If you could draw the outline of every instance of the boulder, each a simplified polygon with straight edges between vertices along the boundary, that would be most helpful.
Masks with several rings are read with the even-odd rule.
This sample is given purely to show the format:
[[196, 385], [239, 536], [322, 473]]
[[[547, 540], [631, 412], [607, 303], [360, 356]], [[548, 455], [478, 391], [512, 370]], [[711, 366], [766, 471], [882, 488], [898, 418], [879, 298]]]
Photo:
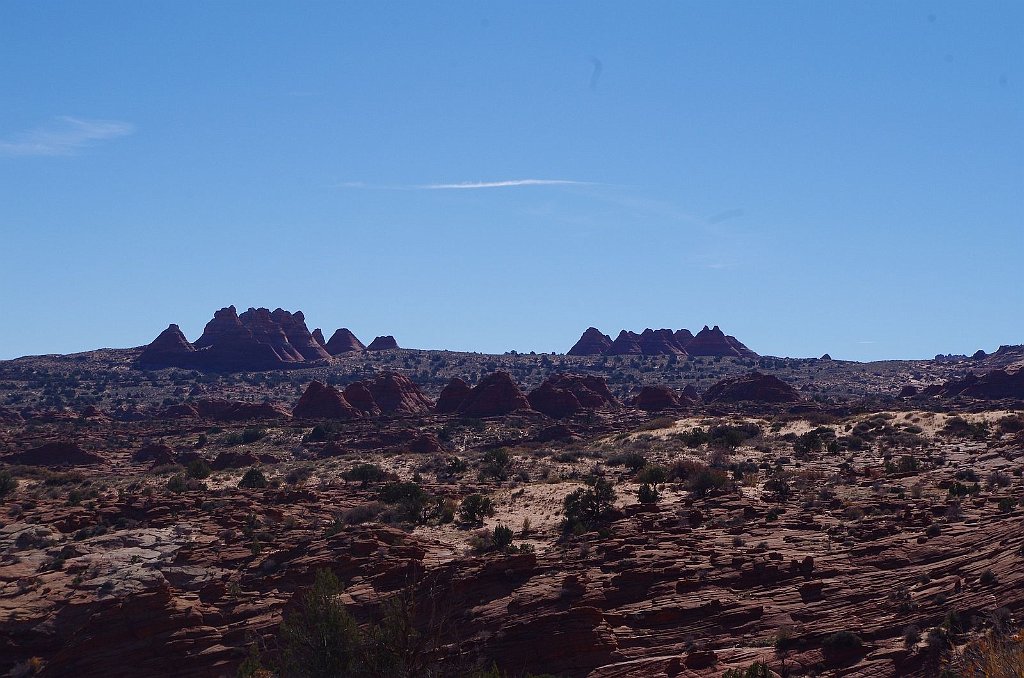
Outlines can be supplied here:
[[497, 371], [485, 377], [473, 388], [459, 407], [459, 413], [474, 417], [484, 417], [505, 415], [517, 410], [530, 409], [530, 403], [507, 372]]
[[597, 328], [589, 327], [569, 351], [567, 355], [578, 356], [601, 355], [605, 353], [612, 345], [612, 341], [610, 337], [600, 332]]
[[293, 417], [307, 419], [349, 419], [361, 416], [360, 412], [347, 401], [341, 392], [331, 386], [315, 380], [309, 384], [292, 412]]
[[168, 445], [156, 443], [149, 443], [139, 448], [132, 456], [132, 461], [136, 463], [152, 463], [154, 466], [175, 463], [176, 457], [173, 449]]

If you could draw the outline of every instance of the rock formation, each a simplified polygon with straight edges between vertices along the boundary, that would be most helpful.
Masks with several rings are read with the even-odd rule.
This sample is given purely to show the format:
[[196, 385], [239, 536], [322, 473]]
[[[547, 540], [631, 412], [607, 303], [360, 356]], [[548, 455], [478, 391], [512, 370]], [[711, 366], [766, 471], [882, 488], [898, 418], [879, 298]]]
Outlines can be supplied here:
[[658, 411], [666, 409], [673, 409], [680, 408], [683, 402], [675, 391], [667, 386], [659, 385], [645, 385], [640, 391], [634, 399], [634, 406], [645, 411]]
[[300, 366], [327, 359], [329, 355], [308, 330], [301, 312], [291, 313], [278, 308], [272, 313], [267, 308], [250, 309], [238, 316], [234, 305], [217, 311], [205, 327], [202, 335], [193, 345], [189, 343], [176, 325], [171, 325], [143, 350], [138, 359], [139, 365], [145, 367], [176, 367], [220, 371], [263, 370]]
[[530, 409], [530, 403], [507, 372], [497, 371], [482, 379], [470, 392], [460, 406], [459, 413], [473, 417], [487, 417], [504, 415], [520, 409]]
[[404, 375], [393, 373], [386, 373], [379, 376], [368, 384], [368, 388], [375, 402], [384, 414], [392, 414], [405, 415], [427, 413], [433, 409], [434, 403], [424, 395], [417, 385]]
[[626, 330], [622, 330], [613, 342], [606, 353], [606, 355], [642, 355], [642, 349], [639, 342], [639, 335]]
[[458, 377], [454, 377], [449, 382], [442, 390], [439, 396], [435, 407], [435, 411], [440, 414], [446, 414], [456, 412], [472, 390], [468, 383]]
[[0, 457], [0, 462], [8, 464], [20, 464], [30, 466], [45, 466], [49, 467], [89, 465], [101, 463], [104, 459], [98, 455], [84, 450], [76, 444], [64, 442], [51, 442], [22, 452]]
[[315, 328], [312, 333], [312, 338], [322, 347], [326, 348], [326, 342], [323, 334], [321, 328]]
[[923, 391], [922, 395], [948, 397], [965, 397], [983, 400], [1016, 399], [1024, 400], [1024, 369], [1018, 369], [1014, 371], [998, 369], [979, 376], [972, 373], [961, 379], [956, 379], [948, 381], [942, 385], [929, 387]]
[[552, 385], [551, 380], [545, 380], [540, 386], [529, 393], [527, 397], [531, 408], [553, 418], [563, 418], [571, 416], [581, 409], [581, 404], [578, 399], [570, 390], [556, 387]]
[[375, 417], [382, 414], [381, 408], [376, 402], [373, 395], [365, 382], [359, 381], [351, 383], [344, 389], [343, 394], [346, 400], [364, 416], [371, 417]]
[[681, 348], [685, 350], [689, 342], [693, 340], [694, 336], [689, 330], [684, 328], [676, 331], [673, 336], [677, 345]]
[[368, 351], [379, 351], [399, 348], [397, 342], [393, 336], [386, 335], [376, 337], [366, 349]]
[[199, 416], [205, 418], [220, 421], [270, 420], [284, 418], [290, 418], [291, 414], [279, 404], [271, 403], [257, 403], [212, 398], [199, 400], [192, 404]]
[[704, 394], [703, 398], [706, 403], [722, 403], [748, 401], [768, 403], [779, 403], [800, 402], [802, 398], [797, 390], [777, 377], [754, 371], [744, 375], [724, 379], [711, 386]]
[[712, 329], [705, 325], [701, 331], [687, 344], [687, 352], [692, 356], [735, 357], [740, 357], [741, 353], [736, 347], [731, 344], [724, 333], [717, 325]]
[[338, 390], [319, 381], [314, 380], [309, 384], [292, 412], [293, 417], [308, 419], [349, 419], [361, 416], [360, 412], [350, 404]]
[[610, 337], [600, 332], [597, 328], [589, 327], [582, 335], [575, 345], [569, 350], [567, 355], [576, 356], [603, 355], [611, 346], [613, 342]]
[[366, 349], [364, 345], [351, 331], [346, 328], [340, 328], [335, 331], [331, 338], [326, 344], [325, 349], [332, 355], [337, 355], [345, 353], [362, 351]]
[[643, 331], [639, 337], [638, 341], [642, 354], [647, 356], [660, 355], [685, 355], [686, 351], [680, 347], [675, 338], [673, 331], [669, 329], [654, 330], [649, 328]]

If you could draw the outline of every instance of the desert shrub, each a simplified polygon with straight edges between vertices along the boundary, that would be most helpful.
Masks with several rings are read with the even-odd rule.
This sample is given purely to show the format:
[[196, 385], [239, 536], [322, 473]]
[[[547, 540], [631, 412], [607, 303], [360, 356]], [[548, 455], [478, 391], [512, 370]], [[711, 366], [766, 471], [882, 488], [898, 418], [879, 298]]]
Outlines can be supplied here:
[[181, 474], [174, 474], [167, 482], [166, 486], [168, 490], [174, 493], [180, 493], [186, 491], [187, 487], [187, 479], [185, 475]]
[[995, 584], [997, 580], [996, 576], [991, 569], [987, 569], [982, 572], [979, 578], [980, 583], [985, 586], [990, 586]]
[[341, 525], [356, 525], [365, 523], [373, 520], [385, 510], [385, 505], [376, 501], [366, 503], [356, 506], [342, 512], [336, 516], [335, 522], [339, 524], [339, 531]]
[[1001, 497], [998, 501], [998, 507], [1000, 511], [1004, 513], [1008, 513], [1012, 511], [1018, 501], [1014, 498], [1010, 497]]
[[504, 448], [498, 448], [485, 452], [481, 459], [480, 478], [483, 480], [489, 479], [500, 480], [507, 480], [511, 472], [511, 458], [509, 452]]
[[840, 631], [825, 638], [822, 644], [822, 649], [826, 656], [835, 656], [842, 655], [857, 651], [861, 648], [863, 644], [860, 638], [855, 634], [849, 631]]
[[1006, 415], [998, 420], [997, 425], [1000, 432], [1004, 434], [1015, 433], [1024, 430], [1024, 415], [1018, 414], [1013, 415]]
[[642, 453], [633, 451], [621, 452], [613, 455], [607, 458], [606, 463], [611, 466], [623, 466], [632, 471], [637, 471], [644, 467], [647, 463], [647, 459]]
[[752, 423], [741, 423], [743, 424], [725, 425], [717, 425], [712, 427], [708, 432], [708, 443], [713, 446], [729, 449], [735, 449], [751, 438], [761, 435], [761, 431], [760, 427]]
[[922, 637], [921, 630], [918, 626], [912, 624], [904, 628], [903, 635], [904, 645], [907, 647], [911, 647], [919, 643]]
[[1009, 487], [1012, 483], [1012, 479], [1009, 474], [999, 470], [993, 470], [986, 476], [986, 487], [991, 490], [993, 489]]
[[937, 523], [931, 523], [926, 530], [926, 535], [933, 538], [939, 536], [942, 531], [941, 526]]
[[187, 466], [187, 473], [189, 477], [196, 479], [204, 479], [210, 476], [212, 470], [209, 464], [204, 459], [195, 459]]
[[498, 525], [493, 530], [492, 540], [495, 550], [502, 551], [506, 551], [511, 547], [514, 537], [513, 532], [508, 526]]
[[245, 489], [258, 489], [268, 487], [268, 481], [264, 473], [258, 468], [253, 467], [247, 470], [239, 482], [237, 487]]
[[709, 443], [710, 437], [708, 433], [703, 427], [697, 427], [689, 431], [677, 434], [677, 436], [683, 444], [692, 449], [698, 448], [703, 444]]
[[638, 490], [638, 501], [642, 504], [656, 504], [659, 498], [659, 493], [657, 488], [648, 483], [642, 483]]
[[957, 438], [965, 438], [977, 440], [983, 440], [987, 438], [989, 433], [988, 423], [984, 422], [978, 422], [972, 423], [959, 416], [956, 416], [949, 419], [938, 433], [943, 436]]
[[382, 486], [379, 491], [379, 497], [382, 502], [396, 506], [399, 519], [418, 524], [425, 522], [427, 518], [426, 511], [430, 496], [417, 482], [391, 482]]
[[577, 489], [564, 498], [564, 510], [563, 531], [568, 532], [579, 532], [592, 529], [606, 522], [616, 495], [611, 483], [604, 479], [596, 478], [590, 487]]
[[977, 482], [972, 485], [965, 485], [959, 482], [954, 482], [948, 489], [947, 493], [951, 497], [955, 498], [968, 496], [978, 494], [980, 491], [980, 486]]
[[668, 471], [664, 466], [658, 465], [651, 465], [649, 464], [641, 469], [637, 476], [638, 482], [645, 484], [657, 484], [664, 483], [668, 477]]
[[336, 576], [328, 570], [318, 570], [312, 587], [301, 595], [298, 606], [281, 623], [279, 634], [281, 649], [280, 674], [283, 678], [314, 678], [333, 676], [351, 675], [360, 666], [361, 640], [359, 629], [355, 621], [338, 598], [342, 588]]
[[7, 470], [0, 470], [0, 499], [14, 492], [18, 485], [18, 480]]
[[703, 497], [714, 491], [720, 490], [726, 487], [728, 483], [728, 478], [725, 472], [721, 470], [705, 468], [688, 479], [687, 484], [687, 488], [695, 497]]
[[285, 482], [291, 485], [298, 485], [305, 482], [312, 474], [313, 470], [307, 466], [299, 466], [290, 470], [285, 477]]
[[241, 442], [245, 444], [251, 444], [263, 438], [267, 435], [267, 430], [263, 428], [247, 427], [241, 432]]
[[726, 670], [722, 675], [722, 678], [771, 678], [774, 674], [769, 668], [767, 663], [759, 661], [755, 661], [751, 665], [744, 669], [738, 668]]
[[380, 467], [374, 464], [364, 463], [356, 465], [341, 475], [346, 480], [356, 482], [361, 482], [364, 486], [372, 482], [379, 482], [387, 477], [387, 473]]
[[674, 482], [679, 481], [684, 482], [688, 480], [693, 476], [707, 469], [707, 466], [701, 462], [690, 459], [681, 459], [676, 461], [668, 468], [667, 479]]
[[468, 523], [477, 524], [482, 523], [484, 517], [493, 516], [495, 512], [494, 503], [490, 498], [478, 493], [474, 493], [464, 498], [459, 508], [459, 515], [461, 520]]
[[337, 422], [323, 422], [313, 427], [303, 438], [303, 442], [327, 442], [335, 439], [342, 428], [341, 424]]

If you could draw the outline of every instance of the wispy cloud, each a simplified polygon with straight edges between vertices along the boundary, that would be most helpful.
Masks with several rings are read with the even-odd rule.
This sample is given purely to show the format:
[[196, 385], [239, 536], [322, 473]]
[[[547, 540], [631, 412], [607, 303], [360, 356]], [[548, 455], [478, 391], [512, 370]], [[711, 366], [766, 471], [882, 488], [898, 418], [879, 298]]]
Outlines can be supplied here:
[[537, 186], [572, 185], [588, 186], [597, 184], [590, 182], [562, 179], [515, 179], [498, 181], [447, 183], [396, 185], [384, 185], [368, 184], [364, 182], [344, 182], [338, 185], [342, 188], [363, 189], [410, 190], [463, 190]]
[[50, 123], [8, 138], [0, 139], [0, 156], [63, 156], [73, 154], [80, 149], [102, 141], [123, 137], [132, 134], [135, 130], [133, 125], [125, 122], [109, 120], [93, 120], [64, 116], [53, 119]]

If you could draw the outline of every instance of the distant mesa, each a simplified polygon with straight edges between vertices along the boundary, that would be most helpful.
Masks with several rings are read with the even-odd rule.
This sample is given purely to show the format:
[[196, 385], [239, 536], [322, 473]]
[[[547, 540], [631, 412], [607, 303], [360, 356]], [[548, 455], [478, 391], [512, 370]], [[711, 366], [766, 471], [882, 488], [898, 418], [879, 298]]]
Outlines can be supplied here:
[[365, 350], [366, 346], [347, 328], [340, 328], [335, 331], [331, 338], [325, 345], [327, 352], [333, 356], [345, 353], [354, 352], [359, 352]]
[[393, 336], [387, 335], [385, 336], [377, 336], [366, 348], [367, 351], [378, 351], [394, 349], [398, 349], [399, 345]]
[[734, 337], [727, 335], [717, 326], [711, 328], [705, 327], [695, 336], [687, 329], [672, 330], [668, 329], [646, 329], [640, 334], [626, 330], [621, 330], [614, 341], [594, 327], [588, 328], [567, 355], [581, 356], [600, 355], [688, 356], [735, 357], [755, 358], [760, 357]]
[[724, 379], [716, 383], [707, 389], [703, 395], [704, 403], [733, 403], [746, 401], [768, 403], [788, 403], [797, 402], [804, 400], [797, 390], [789, 384], [774, 376], [754, 371], [744, 375]]
[[583, 334], [574, 346], [568, 351], [568, 355], [575, 356], [580, 356], [601, 355], [605, 354], [612, 345], [612, 341], [610, 337], [602, 333], [596, 328], [590, 327]]
[[[193, 344], [188, 341], [177, 325], [171, 324], [151, 343], [143, 349], [137, 360], [139, 366], [152, 368], [173, 367], [227, 372], [316, 366], [328, 362], [332, 355], [365, 350], [363, 345], [347, 328], [336, 330], [330, 341], [325, 341], [321, 329], [309, 332], [302, 311], [290, 312], [282, 309], [250, 308], [239, 315], [233, 305], [218, 310], [206, 325], [202, 334]], [[379, 337], [371, 347], [375, 350], [398, 347], [392, 337]]]

